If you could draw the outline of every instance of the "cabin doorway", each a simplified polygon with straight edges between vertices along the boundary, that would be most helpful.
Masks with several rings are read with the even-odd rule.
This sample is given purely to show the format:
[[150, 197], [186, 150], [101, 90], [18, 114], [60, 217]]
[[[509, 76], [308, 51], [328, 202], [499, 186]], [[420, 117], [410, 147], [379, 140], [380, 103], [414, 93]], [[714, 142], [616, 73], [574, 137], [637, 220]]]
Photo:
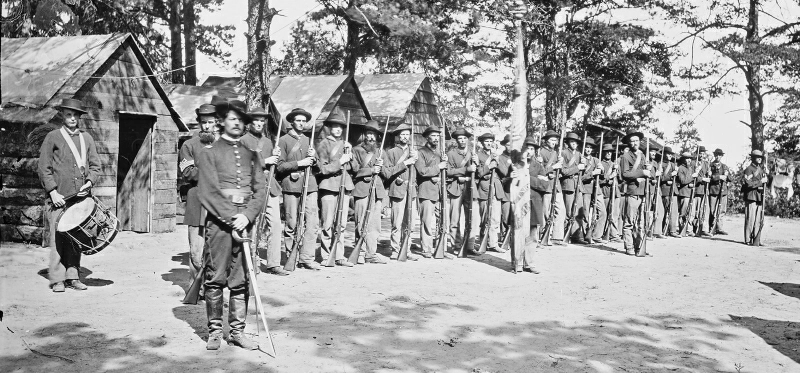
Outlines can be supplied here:
[[153, 130], [156, 118], [149, 115], [120, 114], [118, 163], [117, 174], [117, 216], [121, 223], [121, 229], [139, 232], [150, 232], [150, 219], [152, 208], [152, 182], [151, 177], [153, 154]]

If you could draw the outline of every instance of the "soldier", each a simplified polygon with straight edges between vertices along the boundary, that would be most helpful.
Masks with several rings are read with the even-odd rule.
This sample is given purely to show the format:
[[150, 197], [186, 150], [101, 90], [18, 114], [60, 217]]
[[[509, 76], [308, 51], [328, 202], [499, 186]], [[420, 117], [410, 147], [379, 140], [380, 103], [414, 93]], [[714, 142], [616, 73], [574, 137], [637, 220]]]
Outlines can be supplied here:
[[[410, 147], [411, 134], [411, 127], [406, 124], [400, 124], [393, 132], [395, 139], [395, 147], [384, 152], [384, 165], [382, 169], [388, 186], [388, 194], [391, 207], [391, 228], [390, 239], [392, 250], [391, 259], [397, 259], [401, 247], [403, 226], [406, 204], [406, 198], [414, 198], [418, 192], [414, 186], [409, 187], [410, 174], [409, 167], [415, 164], [418, 158], [416, 150]], [[418, 261], [418, 255], [408, 252], [408, 260]]]
[[660, 188], [661, 188], [661, 201], [664, 211], [664, 218], [656, 223], [656, 229], [660, 229], [660, 233], [665, 234], [671, 237], [680, 237], [678, 233], [678, 206], [677, 196], [678, 186], [674, 184], [678, 173], [678, 167], [674, 160], [674, 153], [671, 147], [667, 146], [664, 150], [664, 158], [661, 165], [663, 172]]
[[[545, 216], [549, 216], [551, 212], [551, 208], [555, 210], [551, 230], [552, 242], [550, 236], [544, 237], [542, 243], [544, 246], [559, 245], [566, 245], [563, 241], [564, 227], [564, 219], [565, 209], [563, 195], [560, 181], [556, 181], [556, 192], [553, 196], [552, 189], [548, 190], [543, 197], [543, 204]], [[559, 141], [559, 134], [549, 129], [542, 137], [543, 145], [539, 152], [546, 173], [553, 179], [555, 170], [562, 168], [563, 160], [556, 148]]]
[[[449, 165], [447, 170], [448, 184], [447, 188], [449, 201], [449, 217], [450, 221], [449, 234], [449, 241], [456, 247], [461, 247], [456, 244], [460, 222], [462, 207], [466, 212], [467, 204], [473, 204], [472, 197], [475, 193], [466, 189], [470, 184], [470, 180], [469, 173], [474, 172], [479, 158], [468, 147], [468, 141], [473, 135], [463, 128], [459, 128], [451, 134], [451, 137], [456, 140], [457, 146], [449, 151], [447, 155]], [[472, 217], [465, 217], [465, 223], [469, 224], [473, 224], [473, 227], [477, 227], [477, 220]], [[463, 237], [463, 240], [471, 242], [470, 237]]]
[[[688, 152], [683, 152], [678, 162], [678, 171], [676, 180], [677, 196], [677, 200], [680, 213], [679, 232], [683, 230], [686, 224], [691, 224], [692, 211], [690, 211], [691, 203], [692, 189], [695, 185], [694, 181], [698, 174], [699, 170], [693, 170], [691, 160], [692, 154]], [[688, 233], [688, 228], [685, 229]]]
[[[277, 176], [284, 194], [283, 208], [284, 208], [285, 227], [283, 235], [284, 249], [288, 254], [291, 250], [295, 239], [302, 239], [303, 243], [300, 247], [298, 267], [313, 270], [320, 270], [321, 266], [315, 261], [316, 248], [319, 226], [317, 183], [316, 178], [312, 175], [309, 179], [305, 197], [301, 195], [304, 184], [304, 170], [310, 166], [312, 173], [316, 173], [316, 151], [310, 142], [310, 138], [303, 133], [308, 123], [312, 118], [311, 114], [300, 108], [295, 108], [285, 118], [292, 125], [287, 134], [281, 137], [279, 141], [280, 155], [277, 166]], [[295, 237], [296, 227], [300, 204], [302, 198], [306, 198], [305, 209], [305, 237]], [[314, 131], [315, 127], [312, 123], [309, 130]]]
[[206, 220], [206, 241], [204, 253], [205, 277], [205, 298], [209, 332], [206, 349], [211, 350], [219, 349], [222, 336], [223, 290], [226, 286], [230, 290], [229, 303], [229, 323], [230, 329], [229, 344], [252, 350], [258, 349], [258, 344], [244, 335], [245, 321], [247, 313], [248, 285], [242, 243], [235, 241], [232, 235], [234, 230], [240, 232], [250, 228], [265, 202], [265, 178], [263, 174], [263, 161], [258, 153], [249, 149], [241, 144], [241, 137], [244, 133], [245, 122], [249, 121], [245, 104], [237, 100], [216, 105], [217, 116], [222, 120], [223, 132], [218, 140], [200, 153], [198, 164], [199, 170], [198, 195], [203, 206], [208, 212]]
[[[493, 250], [498, 250], [498, 236], [500, 228], [501, 212], [501, 205], [502, 201], [505, 196], [501, 181], [501, 176], [497, 168], [497, 162], [492, 154], [495, 138], [491, 133], [485, 133], [477, 138], [483, 148], [478, 153], [478, 167], [476, 171], [476, 178], [478, 178], [478, 196], [480, 215], [482, 218], [489, 212], [489, 225], [480, 225], [480, 237], [486, 237], [488, 234], [487, 248]], [[493, 183], [494, 195], [489, 196], [490, 182], [492, 178], [492, 173], [494, 173], [494, 181]], [[490, 197], [492, 206], [491, 211], [487, 211]]]
[[[724, 155], [723, 150], [718, 148], [714, 152], [714, 161], [710, 164], [711, 180], [709, 188], [709, 208], [710, 212], [709, 229], [717, 229], [709, 233], [714, 234], [727, 235], [722, 226], [722, 221], [718, 219], [727, 211], [727, 197], [729, 190], [728, 181], [727, 179], [730, 172], [729, 168], [721, 162]], [[719, 209], [716, 208], [719, 203]]]
[[[341, 236], [346, 226], [349, 206], [349, 199], [348, 194], [352, 192], [354, 187], [350, 172], [355, 169], [355, 162], [351, 162], [352, 158], [352, 147], [343, 136], [347, 124], [344, 116], [338, 113], [333, 113], [323, 122], [327, 135], [316, 144], [317, 154], [316, 164], [319, 170], [317, 177], [322, 218], [321, 241], [321, 250], [324, 263], [332, 251], [335, 250], [335, 265], [352, 268], [353, 264], [347, 261], [344, 256], [345, 247], [343, 238], [339, 240], [336, 248], [332, 247], [333, 229], [337, 229]], [[333, 227], [336, 216], [338, 197], [343, 199], [343, 209], [339, 227]], [[344, 175], [345, 193], [339, 197], [339, 191], [342, 179]]]
[[204, 224], [204, 213], [197, 195], [197, 183], [199, 179], [199, 171], [194, 161], [205, 146], [214, 142], [217, 123], [215, 105], [204, 104], [195, 110], [200, 129], [196, 134], [182, 144], [179, 154], [180, 161], [179, 168], [181, 175], [189, 187], [186, 196], [186, 203], [184, 215], [184, 223], [187, 227], [189, 247], [189, 267], [190, 279], [194, 279], [202, 268], [203, 262], [204, 233], [202, 228]]
[[80, 281], [79, 271], [82, 252], [68, 236], [56, 232], [56, 220], [63, 211], [69, 196], [84, 197], [89, 194], [101, 170], [100, 160], [92, 136], [78, 128], [80, 116], [86, 113], [80, 100], [67, 98], [58, 106], [59, 118], [63, 124], [59, 129], [51, 131], [47, 134], [40, 148], [40, 154], [38, 162], [38, 174], [44, 190], [49, 194], [50, 199], [45, 210], [48, 214], [50, 259], [48, 272], [49, 282], [53, 292], [64, 292], [66, 287], [77, 290], [87, 290], [87, 286]]
[[[527, 137], [523, 144], [528, 160], [530, 184], [530, 232], [527, 239], [526, 246], [526, 251], [530, 250], [527, 270], [535, 274], [540, 274], [532, 265], [532, 257], [534, 248], [539, 248], [539, 227], [545, 223], [543, 201], [544, 194], [552, 189], [552, 176], [548, 176], [538, 152], [540, 145], [533, 137]], [[517, 259], [518, 266], [521, 259]]]
[[509, 232], [508, 225], [511, 210], [510, 193], [510, 173], [512, 170], [512, 162], [510, 152], [512, 151], [511, 134], [506, 134], [500, 144], [503, 148], [503, 152], [497, 156], [497, 172], [503, 188], [503, 196], [501, 200], [500, 236], [502, 240], [496, 250], [501, 253], [506, 252], [505, 245], [508, 241], [508, 236]]
[[658, 238], [665, 238], [661, 233], [661, 229], [660, 224], [655, 224], [658, 222], [662, 222], [664, 213], [663, 207], [659, 202], [655, 204], [656, 188], [659, 188], [658, 181], [658, 177], [662, 175], [661, 164], [660, 159], [658, 159], [659, 151], [655, 146], [650, 146], [648, 157], [649, 169], [654, 172], [651, 179], [648, 180], [647, 188], [649, 188], [650, 204], [650, 210], [647, 211], [647, 223], [645, 226], [647, 238], [651, 240], [653, 237]]
[[599, 158], [593, 157], [592, 154], [595, 147], [595, 141], [591, 138], [587, 138], [583, 151], [586, 162], [586, 168], [583, 177], [579, 186], [579, 191], [582, 198], [582, 208], [579, 214], [580, 220], [585, 228], [583, 237], [585, 242], [590, 243], [596, 241], [600, 243], [604, 243], [602, 238], [606, 217], [605, 205], [602, 193], [598, 191], [594, 198], [594, 213], [597, 216], [591, 216], [591, 219], [596, 219], [594, 231], [589, 232], [589, 212], [592, 200], [594, 189], [594, 180], [596, 175], [600, 179], [604, 173], [603, 166]]
[[[266, 219], [264, 226], [268, 228], [264, 239], [254, 244], [253, 250], [260, 251], [263, 242], [265, 247], [266, 267], [266, 272], [274, 275], [285, 276], [291, 273], [281, 268], [281, 233], [283, 229], [283, 224], [280, 218], [280, 196], [282, 192], [274, 171], [269, 175], [265, 175], [269, 180], [269, 197], [267, 197], [267, 205], [264, 209], [265, 214], [258, 217], [258, 219]], [[264, 161], [263, 167], [266, 171], [271, 165], [276, 165], [281, 153], [276, 145], [279, 137], [277, 125], [273, 125], [272, 117], [263, 108], [257, 108], [248, 113], [252, 120], [248, 128], [248, 133], [242, 137], [242, 144], [258, 153]], [[253, 262], [257, 270], [261, 261], [259, 253], [254, 253], [259, 260]], [[258, 221], [254, 224], [257, 227], [262, 225]]]
[[433, 253], [433, 238], [436, 233], [436, 205], [439, 201], [440, 196], [438, 184], [445, 181], [440, 179], [440, 170], [447, 169], [447, 156], [441, 157], [438, 148], [440, 140], [440, 130], [434, 126], [429, 126], [424, 130], [423, 135], [427, 140], [427, 144], [419, 149], [419, 156], [415, 165], [417, 173], [418, 195], [421, 225], [420, 236], [422, 256], [426, 258], [431, 258]]
[[652, 174], [645, 156], [640, 149], [640, 140], [645, 136], [640, 132], [630, 130], [622, 140], [628, 145], [628, 151], [623, 154], [620, 159], [620, 172], [622, 177], [623, 191], [622, 213], [623, 225], [623, 237], [625, 249], [628, 255], [645, 256], [649, 255], [642, 249], [645, 238], [640, 227], [644, 222], [640, 217], [640, 210], [645, 193], [645, 187]]
[[763, 224], [760, 214], [760, 210], [764, 208], [764, 188], [768, 180], [766, 167], [762, 164], [764, 159], [763, 154], [760, 150], [753, 150], [751, 153], [751, 163], [744, 171], [744, 182], [742, 188], [742, 198], [745, 202], [744, 244], [754, 246], [762, 246], [760, 239], [760, 235]]
[[[388, 263], [377, 251], [377, 247], [381, 224], [380, 213], [382, 209], [382, 201], [387, 195], [383, 180], [389, 174], [389, 170], [383, 169], [384, 159], [379, 148], [380, 144], [379, 140], [382, 134], [377, 121], [369, 120], [365, 126], [361, 141], [353, 150], [353, 169], [355, 173], [355, 188], [353, 192], [355, 216], [356, 240], [358, 241], [361, 233], [359, 228], [363, 227], [365, 235], [364, 243], [359, 254], [359, 263], [366, 262], [380, 264]], [[369, 206], [370, 188], [374, 178], [379, 178], [374, 180], [375, 190], [374, 199], [369, 220], [366, 220], [366, 214]]]
[[580, 138], [577, 134], [571, 132], [566, 135], [565, 139], [566, 147], [561, 151], [561, 155], [565, 162], [560, 179], [560, 183], [568, 219], [574, 219], [574, 223], [569, 232], [564, 232], [571, 237], [575, 237], [574, 242], [584, 244], [583, 238], [577, 237], [577, 232], [584, 230], [584, 223], [582, 219], [579, 219], [579, 212], [582, 208], [582, 198], [578, 189], [579, 182], [579, 173], [586, 168], [581, 155], [581, 151], [578, 150]]
[[710, 170], [709, 163], [706, 159], [706, 148], [703, 146], [699, 146], [699, 160], [695, 167], [700, 169], [699, 178], [696, 185], [693, 216], [695, 216], [699, 226], [694, 227], [696, 236], [700, 237], [705, 236], [710, 236], [707, 230], [710, 229], [705, 222], [708, 222], [710, 213], [707, 204], [706, 198], [708, 191], [708, 186], [710, 182]]
[[619, 179], [618, 170], [619, 168], [618, 159], [614, 159], [615, 146], [611, 144], [604, 144], [602, 151], [603, 161], [602, 160], [603, 171], [603, 175], [601, 179], [602, 195], [609, 205], [602, 207], [606, 211], [607, 219], [608, 238], [610, 242], [620, 243], [623, 242], [620, 237], [621, 227], [621, 202], [619, 184], [615, 182]]

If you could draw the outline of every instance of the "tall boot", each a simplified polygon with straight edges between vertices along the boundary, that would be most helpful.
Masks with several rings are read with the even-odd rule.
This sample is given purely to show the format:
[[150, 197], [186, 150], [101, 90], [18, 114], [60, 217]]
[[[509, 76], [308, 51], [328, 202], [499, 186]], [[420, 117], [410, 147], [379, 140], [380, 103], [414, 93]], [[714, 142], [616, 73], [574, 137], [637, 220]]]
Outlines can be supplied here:
[[214, 287], [208, 287], [205, 291], [205, 300], [208, 322], [209, 333], [207, 343], [207, 350], [215, 350], [219, 349], [223, 337], [222, 324], [223, 300], [223, 292], [222, 288]]
[[259, 348], [258, 343], [249, 339], [244, 335], [245, 321], [247, 315], [248, 291], [232, 291], [229, 298], [229, 324], [231, 329], [228, 344], [238, 346], [250, 350], [254, 350]]

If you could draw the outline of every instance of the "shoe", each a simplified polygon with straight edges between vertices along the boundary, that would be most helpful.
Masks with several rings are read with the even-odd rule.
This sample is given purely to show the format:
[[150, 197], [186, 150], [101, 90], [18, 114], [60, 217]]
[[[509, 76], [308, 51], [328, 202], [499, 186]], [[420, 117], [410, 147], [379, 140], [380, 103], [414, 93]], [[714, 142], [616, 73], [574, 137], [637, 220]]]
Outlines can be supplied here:
[[286, 276], [290, 275], [290, 272], [286, 270], [279, 266], [277, 267], [273, 267], [267, 268], [266, 273], [267, 273], [280, 276]]
[[554, 240], [553, 239], [552, 244], [559, 246], [566, 246], [568, 245], [565, 241], [561, 240]]
[[681, 238], [682, 237], [678, 234], [673, 232], [668, 234], [669, 237], [677, 238]]
[[67, 280], [66, 283], [66, 287], [76, 290], [86, 290], [89, 288], [79, 280]]
[[623, 243], [624, 241], [618, 237], [614, 237], [616, 238], [611, 238], [609, 242], [616, 243]]
[[425, 251], [421, 252], [421, 256], [427, 259], [432, 258], [432, 254], [428, 252], [423, 252]]
[[217, 331], [219, 332], [212, 332], [208, 337], [206, 348], [208, 350], [217, 350], [219, 349], [221, 345], [221, 341], [223, 337], [222, 331]]
[[258, 343], [248, 338], [241, 333], [237, 333], [235, 334], [231, 334], [227, 342], [230, 345], [237, 346], [247, 350], [255, 350], [259, 348]]
[[390, 256], [390, 260], [397, 260], [399, 257], [399, 252], [395, 251], [394, 250]]
[[420, 256], [409, 252], [407, 255], [407, 260], [412, 261], [418, 261], [420, 258]]
[[363, 256], [359, 256], [357, 260], [357, 263], [355, 264], [365, 264], [365, 257]]
[[716, 232], [717, 235], [728, 235], [728, 233], [722, 230], [718, 229]]
[[377, 254], [374, 255], [374, 256], [370, 258], [366, 258], [366, 262], [376, 264], [386, 264], [389, 262], [381, 256]]
[[582, 239], [578, 238], [572, 240], [572, 243], [577, 244], [583, 245], [587, 245], [588, 243], [588, 242]]
[[626, 254], [630, 256], [634, 256], [635, 254], [634, 250], [632, 249], [627, 249], [626, 252]]
[[507, 252], [508, 250], [504, 248], [500, 247], [499, 247], [491, 249], [497, 252], [502, 254]]
[[604, 244], [609, 242], [601, 238], [596, 238], [598, 239], [593, 239], [593, 242], [596, 244]]
[[336, 260], [335, 263], [338, 266], [348, 267], [352, 267], [355, 265], [344, 259], [338, 259], [340, 260]]
[[297, 266], [299, 268], [303, 268], [317, 271], [321, 270], [321, 266], [317, 263], [316, 262], [313, 262], [309, 263], [298, 263]]
[[55, 292], [65, 292], [65, 286], [63, 282], [57, 282], [52, 285], [52, 291]]
[[707, 232], [700, 232], [700, 233], [696, 235], [699, 237], [712, 237], [710, 236], [712, 235]]
[[664, 235], [660, 234], [655, 234], [654, 237], [658, 239], [665, 239], [666, 237]]
[[534, 268], [530, 267], [526, 267], [522, 269], [524, 270], [522, 271], [528, 272], [534, 274], [539, 274], [541, 273]]

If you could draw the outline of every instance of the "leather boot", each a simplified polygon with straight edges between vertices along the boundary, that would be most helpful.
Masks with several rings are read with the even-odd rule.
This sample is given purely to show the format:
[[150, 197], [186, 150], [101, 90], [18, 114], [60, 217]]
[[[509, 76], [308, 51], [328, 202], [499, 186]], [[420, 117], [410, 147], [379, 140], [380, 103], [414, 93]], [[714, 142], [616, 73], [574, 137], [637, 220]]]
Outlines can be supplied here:
[[208, 325], [209, 333], [207, 343], [207, 350], [215, 350], [219, 349], [223, 337], [222, 324], [223, 300], [223, 292], [222, 288], [206, 288], [205, 293], [205, 301], [208, 320]]
[[245, 349], [252, 350], [258, 349], [258, 343], [247, 338], [244, 334], [245, 322], [247, 314], [247, 306], [248, 296], [247, 291], [238, 291], [236, 292], [231, 292], [229, 299], [229, 315], [230, 335], [228, 340], [228, 344], [241, 347]]

